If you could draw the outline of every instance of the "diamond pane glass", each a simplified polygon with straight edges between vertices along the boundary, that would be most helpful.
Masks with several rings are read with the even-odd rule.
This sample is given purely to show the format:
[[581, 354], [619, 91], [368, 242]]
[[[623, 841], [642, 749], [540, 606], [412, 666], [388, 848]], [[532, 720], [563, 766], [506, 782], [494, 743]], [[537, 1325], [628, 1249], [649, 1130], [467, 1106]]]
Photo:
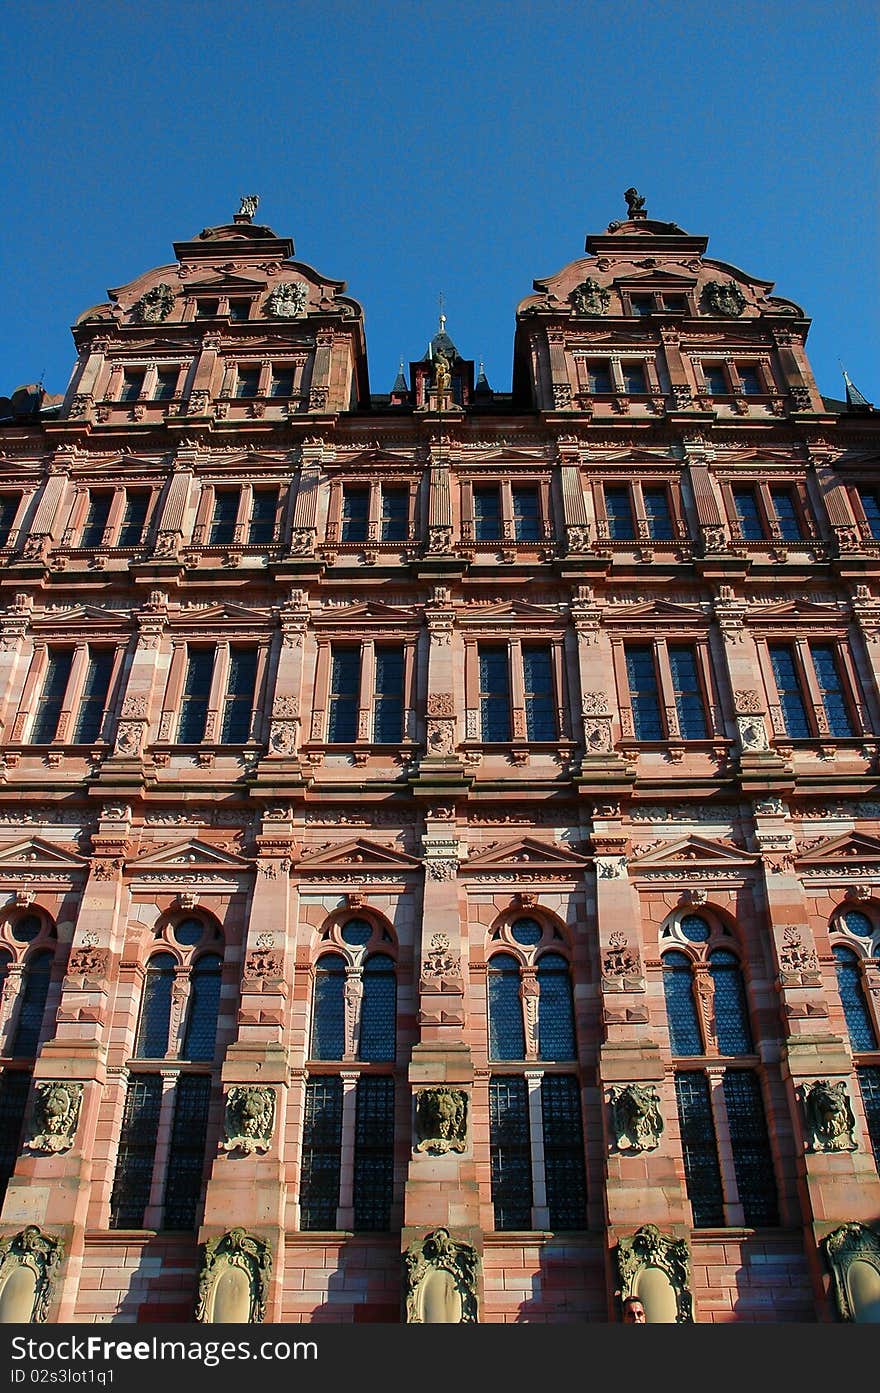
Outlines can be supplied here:
[[605, 486], [604, 491], [605, 504], [608, 523], [608, 535], [613, 540], [626, 540], [633, 539], [635, 535], [630, 490], [628, 486]]
[[556, 953], [545, 953], [540, 958], [537, 966], [538, 994], [538, 1026], [539, 1058], [543, 1060], [568, 1060], [576, 1058], [573, 999], [569, 965], [566, 959]]
[[851, 1045], [854, 1050], [874, 1050], [879, 1047], [865, 997], [857, 955], [851, 950], [839, 944], [833, 948], [838, 986], [844, 1012]]
[[194, 1061], [210, 1061], [214, 1058], [221, 987], [222, 960], [218, 955], [202, 955], [193, 966], [190, 976], [190, 991], [188, 1015], [182, 1058]]
[[151, 1191], [162, 1094], [162, 1078], [158, 1075], [136, 1075], [128, 1082], [113, 1186], [111, 1194], [109, 1228], [141, 1228]]
[[16, 1029], [10, 1051], [13, 1057], [35, 1057], [42, 1029], [53, 961], [53, 955], [50, 950], [31, 954], [26, 961], [20, 989]]
[[168, 1049], [172, 987], [175, 971], [175, 959], [168, 953], [154, 955], [147, 964], [140, 1024], [134, 1055], [143, 1058], [164, 1058]]
[[871, 920], [865, 915], [858, 911], [848, 911], [840, 916], [842, 921], [849, 932], [859, 937], [871, 937], [874, 931]]
[[724, 1206], [716, 1139], [708, 1081], [703, 1074], [690, 1072], [676, 1075], [675, 1082], [687, 1192], [693, 1211], [695, 1227], [719, 1227], [724, 1225]]
[[661, 718], [653, 649], [650, 645], [640, 646], [627, 646], [625, 650], [627, 675], [633, 718], [634, 735], [637, 740], [662, 740], [664, 736]]
[[880, 1067], [872, 1066], [859, 1068], [856, 1072], [861, 1092], [868, 1134], [876, 1165], [880, 1171]]
[[386, 1077], [360, 1077], [356, 1090], [354, 1182], [354, 1227], [356, 1231], [387, 1231], [390, 1227], [390, 1215], [393, 1192], [394, 1106], [394, 1081]]
[[188, 1230], [196, 1227], [196, 1216], [202, 1190], [211, 1084], [210, 1077], [203, 1075], [185, 1075], [178, 1078], [175, 1087], [175, 1103], [169, 1150], [164, 1201], [164, 1228]]
[[306, 1089], [300, 1193], [301, 1228], [305, 1230], [334, 1230], [336, 1226], [339, 1192], [342, 1133], [342, 1079], [335, 1077], [309, 1079]]
[[774, 679], [777, 689], [786, 732], [792, 738], [810, 738], [811, 732], [808, 722], [802, 694], [796, 671], [793, 653], [789, 645], [770, 645], [769, 650]]
[[753, 1047], [744, 984], [739, 962], [735, 955], [725, 950], [715, 950], [709, 956], [709, 972], [714, 985], [714, 1012], [719, 1053], [726, 1055], [750, 1054]]
[[551, 651], [549, 647], [534, 648], [530, 647], [522, 649], [527, 739], [534, 741], [553, 741], [556, 737], [556, 721]]
[[571, 1076], [545, 1075], [541, 1084], [541, 1095], [546, 1191], [550, 1228], [555, 1229], [580, 1229], [586, 1227], [586, 1187], [580, 1099], [577, 1079]]
[[685, 915], [681, 921], [681, 931], [688, 940], [696, 943], [707, 942], [710, 936], [709, 924], [701, 916], [693, 915]]
[[680, 1056], [694, 1056], [704, 1054], [693, 990], [691, 961], [684, 953], [672, 952], [663, 955], [663, 982], [672, 1054]]
[[343, 959], [337, 954], [321, 956], [317, 964], [315, 976], [311, 1055], [312, 1059], [327, 1060], [342, 1060], [345, 1048], [345, 1018], [344, 997], [345, 965]]
[[481, 724], [482, 740], [489, 742], [507, 742], [510, 738], [510, 714], [508, 653], [506, 647], [480, 647], [479, 654]]
[[517, 943], [523, 946], [535, 946], [543, 936], [543, 929], [537, 921], [531, 918], [519, 918], [511, 926], [511, 935]]
[[186, 918], [174, 926], [173, 935], [176, 942], [183, 947], [192, 947], [200, 941], [204, 933], [204, 924], [198, 918]]
[[670, 647], [668, 651], [672, 682], [680, 732], [683, 739], [705, 739], [707, 735], [706, 719], [702, 693], [699, 680], [696, 653], [692, 647]]
[[496, 1230], [531, 1229], [532, 1181], [527, 1086], [525, 1078], [495, 1077], [490, 1080], [490, 1137], [491, 1191], [494, 1208]]
[[488, 968], [489, 1044], [489, 1057], [496, 1060], [522, 1060], [525, 1056], [524, 1022], [520, 996], [520, 975], [518, 962], [508, 954], [496, 954], [490, 959]]
[[730, 1070], [724, 1075], [723, 1090], [728, 1120], [737, 1186], [746, 1226], [776, 1226], [779, 1220], [777, 1195], [773, 1162], [759, 1080], [752, 1071]]
[[396, 979], [393, 960], [382, 954], [373, 954], [364, 963], [359, 1048], [359, 1058], [364, 1061], [379, 1062], [394, 1060], [396, 1053]]
[[341, 937], [348, 946], [364, 946], [369, 942], [373, 934], [372, 925], [363, 919], [353, 919], [346, 922], [341, 931]]
[[0, 1075], [0, 1206], [3, 1201], [9, 1179], [14, 1170], [18, 1155], [31, 1077], [30, 1071], [17, 1071], [6, 1069]]
[[828, 722], [830, 734], [837, 737], [848, 737], [855, 734], [845, 697], [836, 650], [832, 645], [811, 645], [810, 649], [817, 681]]

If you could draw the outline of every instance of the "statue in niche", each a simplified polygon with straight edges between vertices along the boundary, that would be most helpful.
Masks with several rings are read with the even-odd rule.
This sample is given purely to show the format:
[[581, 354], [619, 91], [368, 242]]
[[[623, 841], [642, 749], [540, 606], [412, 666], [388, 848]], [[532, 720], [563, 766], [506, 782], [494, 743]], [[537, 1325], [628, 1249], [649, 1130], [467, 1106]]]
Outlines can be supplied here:
[[656, 1225], [646, 1224], [630, 1237], [621, 1238], [616, 1248], [617, 1263], [621, 1287], [620, 1294], [623, 1304], [631, 1297], [637, 1297], [644, 1307], [647, 1323], [693, 1323], [693, 1300], [691, 1292], [690, 1253], [686, 1242], [660, 1232]]
[[57, 1269], [64, 1252], [63, 1241], [42, 1232], [37, 1225], [29, 1225], [21, 1231], [0, 1241], [0, 1324], [45, 1323], [54, 1291]]
[[710, 313], [733, 318], [740, 317], [747, 303], [744, 294], [736, 283], [732, 281], [723, 282], [711, 281], [704, 286], [703, 297], [704, 301]]
[[803, 1086], [802, 1093], [805, 1117], [808, 1133], [808, 1149], [813, 1152], [853, 1151], [858, 1148], [854, 1137], [855, 1121], [845, 1082], [841, 1080], [832, 1085], [828, 1080], [816, 1080]]
[[424, 1239], [414, 1241], [404, 1253], [406, 1317], [406, 1323], [477, 1323], [480, 1256], [471, 1245], [454, 1241], [444, 1227], [428, 1233]]
[[224, 1123], [225, 1137], [220, 1149], [228, 1152], [239, 1150], [248, 1154], [267, 1151], [271, 1143], [275, 1112], [275, 1091], [269, 1086], [233, 1086], [227, 1096]]
[[835, 1302], [840, 1319], [847, 1322], [880, 1324], [880, 1232], [857, 1221], [845, 1224], [825, 1237], [820, 1243], [833, 1277]]
[[574, 287], [568, 297], [575, 315], [587, 317], [598, 317], [606, 314], [610, 303], [611, 295], [609, 290], [601, 285], [594, 279], [589, 277], [580, 284]]
[[268, 1243], [240, 1228], [235, 1228], [217, 1238], [205, 1243], [203, 1263], [200, 1275], [195, 1319], [201, 1323], [225, 1324], [261, 1323], [265, 1318], [269, 1282], [272, 1268], [272, 1254]]
[[444, 1154], [450, 1151], [462, 1152], [466, 1149], [467, 1129], [467, 1095], [461, 1090], [446, 1088], [421, 1089], [416, 1095], [416, 1108], [415, 1115], [417, 1142], [415, 1150], [435, 1155]]
[[660, 1110], [660, 1100], [656, 1085], [633, 1083], [613, 1088], [610, 1097], [611, 1111], [616, 1145], [620, 1151], [640, 1152], [657, 1149], [664, 1125]]
[[451, 390], [452, 378], [451, 369], [452, 365], [448, 356], [442, 352], [436, 352], [433, 359], [434, 367], [434, 386], [438, 393], [447, 393]]
[[79, 1119], [84, 1084], [77, 1082], [38, 1082], [35, 1087], [35, 1097], [33, 1119], [33, 1132], [26, 1143], [29, 1150], [48, 1153], [58, 1153], [69, 1149], [73, 1143]]

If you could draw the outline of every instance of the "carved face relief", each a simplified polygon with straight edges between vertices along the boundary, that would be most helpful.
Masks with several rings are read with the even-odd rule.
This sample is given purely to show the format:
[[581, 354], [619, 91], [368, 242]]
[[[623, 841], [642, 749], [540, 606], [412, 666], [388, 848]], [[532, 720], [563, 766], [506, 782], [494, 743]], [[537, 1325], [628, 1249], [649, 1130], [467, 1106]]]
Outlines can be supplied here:
[[58, 1153], [69, 1149], [73, 1144], [79, 1119], [83, 1090], [82, 1082], [41, 1082], [36, 1085], [32, 1133], [26, 1143], [29, 1150], [47, 1153]]
[[417, 1140], [415, 1150], [435, 1155], [444, 1154], [449, 1151], [462, 1152], [466, 1149], [467, 1133], [467, 1095], [461, 1090], [445, 1088], [422, 1089], [417, 1093], [415, 1119]]
[[854, 1137], [855, 1121], [845, 1082], [841, 1080], [833, 1084], [826, 1080], [816, 1080], [803, 1086], [802, 1095], [808, 1138], [808, 1149], [813, 1152], [853, 1151], [858, 1148]]
[[235, 1086], [230, 1089], [227, 1097], [224, 1124], [225, 1136], [220, 1148], [227, 1152], [238, 1150], [250, 1154], [256, 1151], [266, 1152], [271, 1144], [275, 1113], [275, 1094], [273, 1088], [262, 1086]]
[[634, 1083], [611, 1089], [610, 1101], [616, 1145], [620, 1151], [639, 1152], [656, 1149], [664, 1126], [660, 1110], [660, 1099], [655, 1085]]

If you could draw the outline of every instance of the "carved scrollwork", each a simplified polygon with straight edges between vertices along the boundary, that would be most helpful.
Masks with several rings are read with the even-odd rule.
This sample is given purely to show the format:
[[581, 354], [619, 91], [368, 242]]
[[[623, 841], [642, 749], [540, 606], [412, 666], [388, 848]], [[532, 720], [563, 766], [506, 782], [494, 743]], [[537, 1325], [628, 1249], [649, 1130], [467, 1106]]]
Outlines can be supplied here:
[[[22, 1230], [0, 1241], [0, 1323], [36, 1322], [45, 1323], [54, 1292], [57, 1270], [64, 1253], [63, 1240], [44, 1233], [35, 1225], [29, 1225]], [[31, 1275], [32, 1289], [19, 1285], [12, 1296], [14, 1274], [20, 1270]]]
[[108, 950], [88, 945], [83, 945], [72, 950], [68, 963], [67, 970], [67, 976], [81, 976], [98, 980], [105, 978], [107, 968]]
[[166, 283], [160, 283], [146, 292], [136, 303], [133, 309], [133, 316], [142, 323], [159, 323], [164, 321], [170, 313], [173, 307], [175, 296], [171, 287]]
[[664, 1126], [660, 1110], [660, 1099], [655, 1084], [632, 1083], [610, 1089], [610, 1105], [615, 1144], [620, 1151], [639, 1153], [657, 1148]]
[[450, 1151], [463, 1152], [466, 1148], [468, 1099], [465, 1091], [448, 1088], [430, 1088], [419, 1090], [416, 1095], [415, 1110], [416, 1152], [426, 1152], [433, 1155], [445, 1154]]
[[455, 717], [455, 696], [451, 693], [430, 693], [427, 698], [427, 716], [432, 717]]
[[307, 302], [308, 287], [304, 281], [292, 280], [275, 287], [265, 301], [264, 307], [266, 314], [272, 317], [286, 319], [297, 318], [302, 314]]
[[479, 1254], [472, 1245], [454, 1241], [446, 1228], [430, 1231], [423, 1239], [412, 1242], [404, 1254], [406, 1323], [476, 1323], [478, 1318], [478, 1288], [480, 1268]]
[[655, 1321], [673, 1323], [691, 1323], [693, 1319], [693, 1300], [690, 1288], [691, 1284], [690, 1254], [686, 1241], [661, 1233], [655, 1224], [646, 1224], [630, 1237], [621, 1237], [616, 1250], [622, 1301], [629, 1296], [640, 1296], [646, 1308], [649, 1323], [653, 1323], [651, 1306], [655, 1304], [639, 1291], [644, 1274], [649, 1270], [659, 1271], [665, 1275], [674, 1298], [675, 1314], [671, 1321], [663, 1312], [654, 1316]]
[[83, 1084], [79, 1082], [42, 1081], [35, 1084], [35, 1096], [31, 1132], [26, 1142], [27, 1147], [32, 1151], [53, 1154], [68, 1150], [73, 1144], [79, 1120], [83, 1093]]
[[271, 981], [280, 980], [282, 975], [282, 963], [280, 954], [267, 947], [259, 947], [246, 955], [243, 973], [243, 979], [253, 981]]
[[[220, 1236], [205, 1243], [195, 1316], [200, 1323], [260, 1323], [264, 1320], [272, 1267], [272, 1254], [268, 1243], [240, 1228], [235, 1228]], [[223, 1276], [228, 1280], [221, 1285]]]
[[807, 1149], [813, 1153], [828, 1152], [853, 1151], [857, 1149], [857, 1143], [854, 1136], [855, 1120], [845, 1081], [841, 1080], [833, 1084], [828, 1079], [819, 1079], [802, 1085], [802, 1097], [807, 1133]]
[[568, 298], [572, 306], [572, 311], [574, 315], [589, 317], [600, 317], [607, 313], [611, 297], [610, 291], [598, 283], [595, 279], [588, 277], [570, 292]]
[[271, 1143], [275, 1116], [275, 1092], [270, 1086], [233, 1086], [227, 1095], [224, 1122], [224, 1139], [220, 1146], [222, 1150], [228, 1152], [239, 1150], [248, 1154], [267, 1151]]

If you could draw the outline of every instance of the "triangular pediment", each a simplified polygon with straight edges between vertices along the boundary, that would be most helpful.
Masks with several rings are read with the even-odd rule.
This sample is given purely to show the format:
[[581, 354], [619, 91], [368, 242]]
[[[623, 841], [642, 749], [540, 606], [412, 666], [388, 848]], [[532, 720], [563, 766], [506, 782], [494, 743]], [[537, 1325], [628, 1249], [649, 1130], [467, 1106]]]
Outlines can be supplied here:
[[377, 844], [365, 838], [357, 838], [338, 845], [323, 849], [312, 855], [304, 853], [301, 859], [304, 869], [333, 868], [357, 869], [361, 870], [408, 871], [418, 868], [421, 864], [419, 859], [403, 852]]
[[794, 618], [808, 618], [819, 617], [825, 619], [840, 619], [842, 611], [839, 605], [799, 599], [775, 604], [756, 606], [751, 609], [749, 616], [752, 620], [756, 618], [783, 616]]
[[250, 863], [234, 854], [208, 844], [197, 838], [190, 838], [183, 842], [165, 845], [129, 864], [133, 871], [172, 869], [242, 870], [251, 868]]
[[658, 287], [663, 288], [680, 287], [687, 288], [696, 284], [696, 277], [679, 270], [671, 270], [648, 267], [640, 270], [629, 271], [615, 279], [612, 283], [616, 287], [637, 285], [641, 288]]
[[0, 849], [0, 866], [33, 869], [58, 869], [79, 870], [88, 866], [88, 859], [67, 850], [63, 850], [38, 837], [33, 837]]
[[325, 621], [334, 621], [338, 618], [350, 619], [354, 618], [411, 621], [415, 613], [414, 609], [395, 606], [376, 600], [371, 600], [359, 604], [340, 606], [333, 606], [323, 611], [321, 618]]
[[536, 619], [545, 623], [561, 615], [561, 608], [558, 604], [544, 605], [517, 599], [506, 601], [500, 601], [493, 603], [471, 602], [468, 606], [466, 618], [471, 621], [481, 621], [487, 618], [509, 618]]
[[[650, 615], [655, 618], [670, 618], [705, 623], [708, 617], [705, 611], [698, 607], [664, 600], [657, 600], [640, 604], [636, 603], [619, 606], [626, 613], [619, 616], [629, 621], [633, 618]], [[615, 618], [613, 609], [608, 611], [608, 618]]]
[[581, 871], [588, 863], [588, 859], [582, 855], [532, 837], [522, 837], [508, 843], [490, 848], [468, 859], [467, 870], [502, 868], [514, 871], [521, 869], [540, 869]]
[[269, 618], [269, 611], [256, 609], [233, 602], [224, 602], [223, 604], [213, 605], [205, 608], [183, 609], [170, 615], [171, 622], [191, 624], [194, 619], [200, 624], [233, 621], [263, 623]]
[[688, 836], [649, 849], [640, 855], [636, 849], [631, 858], [631, 864], [643, 867], [658, 865], [687, 866], [697, 864], [711, 865], [720, 868], [752, 864], [756, 856], [726, 842], [698, 836]]
[[847, 833], [801, 851], [798, 864], [810, 865], [827, 864], [840, 865], [843, 869], [847, 862], [863, 862], [867, 860], [880, 860], [880, 840], [858, 833]]

